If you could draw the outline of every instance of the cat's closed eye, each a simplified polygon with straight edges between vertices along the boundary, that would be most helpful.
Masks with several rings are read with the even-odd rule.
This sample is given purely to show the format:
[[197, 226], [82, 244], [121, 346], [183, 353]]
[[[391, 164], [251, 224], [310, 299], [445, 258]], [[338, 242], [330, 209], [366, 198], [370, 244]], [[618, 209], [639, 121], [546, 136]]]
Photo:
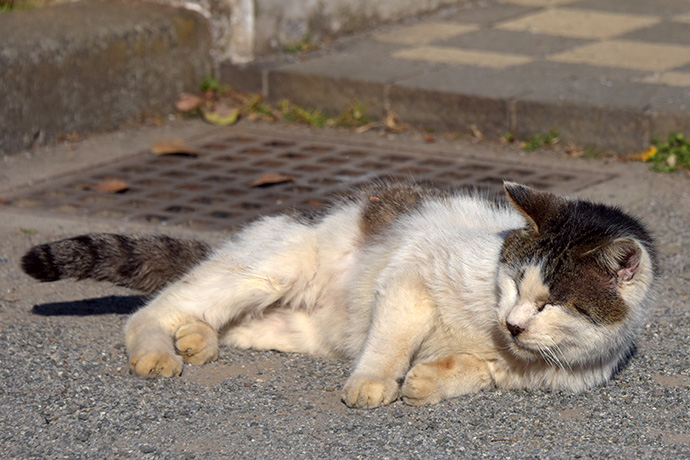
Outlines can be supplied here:
[[596, 325], [597, 323], [588, 311], [577, 304], [573, 303], [572, 305], [574, 309], [584, 317], [591, 322]]

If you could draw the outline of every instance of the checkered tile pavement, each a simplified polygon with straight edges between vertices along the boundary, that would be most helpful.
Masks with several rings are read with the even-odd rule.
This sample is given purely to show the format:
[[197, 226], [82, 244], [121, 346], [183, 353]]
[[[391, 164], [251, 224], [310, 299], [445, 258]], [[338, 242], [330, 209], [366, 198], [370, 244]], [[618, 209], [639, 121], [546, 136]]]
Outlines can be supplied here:
[[461, 10], [454, 21], [425, 22], [380, 34], [375, 37], [380, 42], [405, 46], [391, 53], [393, 58], [447, 64], [458, 64], [499, 69], [506, 69], [542, 61], [638, 71], [635, 79], [641, 82], [690, 88], [690, 0], [502, 0], [490, 8]]

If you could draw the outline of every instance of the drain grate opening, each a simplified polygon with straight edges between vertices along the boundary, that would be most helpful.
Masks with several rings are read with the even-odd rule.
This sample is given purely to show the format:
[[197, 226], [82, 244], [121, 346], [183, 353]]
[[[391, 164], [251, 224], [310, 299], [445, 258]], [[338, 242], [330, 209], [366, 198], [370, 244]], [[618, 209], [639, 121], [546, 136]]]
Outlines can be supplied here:
[[[179, 225], [208, 230], [231, 229], [257, 217], [278, 213], [286, 209], [317, 210], [326, 206], [351, 187], [373, 180], [402, 180], [433, 184], [443, 188], [499, 190], [504, 179], [514, 180], [547, 190], [555, 188], [571, 193], [592, 184], [608, 180], [611, 176], [599, 173], [556, 170], [510, 163], [419, 152], [327, 140], [299, 139], [286, 136], [257, 134], [236, 136], [214, 135], [191, 145], [195, 155], [175, 155], [157, 156], [149, 152], [140, 152], [127, 159], [51, 181], [39, 188], [24, 191], [5, 200], [5, 205], [77, 216], [84, 215], [168, 225]], [[99, 183], [107, 180], [121, 181], [127, 187], [117, 193], [100, 191]], [[268, 171], [289, 178], [277, 183], [250, 185]]]

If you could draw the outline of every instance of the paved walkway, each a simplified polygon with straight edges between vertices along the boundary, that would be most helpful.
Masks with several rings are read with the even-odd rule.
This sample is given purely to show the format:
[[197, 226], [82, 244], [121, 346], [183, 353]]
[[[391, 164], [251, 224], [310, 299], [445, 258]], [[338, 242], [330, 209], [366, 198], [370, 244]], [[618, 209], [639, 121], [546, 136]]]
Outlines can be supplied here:
[[304, 105], [338, 111], [355, 101], [366, 103], [372, 113], [383, 114], [388, 107], [403, 120], [425, 127], [465, 132], [473, 125], [488, 136], [501, 136], [513, 131], [519, 138], [556, 129], [565, 141], [628, 152], [643, 150], [654, 136], [664, 137], [670, 132], [690, 132], [690, 2], [686, 0], [503, 0], [475, 2], [453, 11], [445, 11], [413, 23], [395, 26], [331, 45], [318, 52], [306, 54], [289, 63], [274, 58], [259, 62], [247, 68], [225, 67], [224, 78], [241, 89], [261, 89], [273, 100], [285, 98]]

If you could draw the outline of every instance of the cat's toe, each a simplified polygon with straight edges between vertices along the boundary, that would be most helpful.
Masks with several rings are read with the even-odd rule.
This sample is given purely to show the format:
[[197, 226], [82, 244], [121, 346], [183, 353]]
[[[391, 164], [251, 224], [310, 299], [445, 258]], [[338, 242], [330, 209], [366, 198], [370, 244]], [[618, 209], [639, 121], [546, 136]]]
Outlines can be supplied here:
[[355, 408], [373, 408], [388, 404], [397, 399], [399, 387], [398, 383], [394, 380], [389, 380], [377, 378], [361, 377], [351, 377], [345, 387], [342, 396], [342, 400], [347, 406]]
[[171, 377], [181, 375], [183, 364], [182, 358], [174, 354], [163, 351], [156, 351], [144, 350], [133, 355], [130, 359], [130, 365], [133, 371], [138, 375], [144, 377], [152, 378], [160, 376], [165, 377]]
[[442, 398], [438, 383], [438, 378], [432, 367], [424, 364], [418, 364], [408, 373], [403, 383], [401, 390], [403, 401], [407, 404], [418, 406], [421, 405], [434, 404], [440, 402]]
[[218, 334], [210, 326], [203, 322], [199, 321], [190, 323], [184, 325], [177, 330], [175, 336], [175, 346], [177, 351], [183, 358], [185, 362], [200, 365], [215, 360], [218, 355]]

